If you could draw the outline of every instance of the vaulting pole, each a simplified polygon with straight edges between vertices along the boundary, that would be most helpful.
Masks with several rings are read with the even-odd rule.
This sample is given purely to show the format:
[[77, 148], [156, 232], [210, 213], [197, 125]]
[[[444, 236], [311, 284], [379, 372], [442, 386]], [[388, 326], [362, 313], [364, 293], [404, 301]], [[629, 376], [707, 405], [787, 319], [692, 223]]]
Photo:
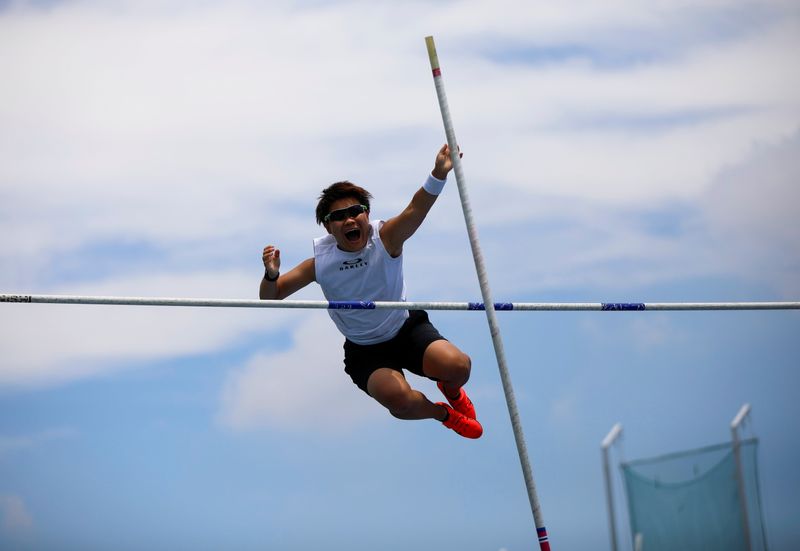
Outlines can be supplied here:
[[453, 163], [453, 167], [473, 256], [501, 379], [531, 508], [538, 537], [541, 551], [550, 551], [550, 546], [537, 493], [511, 381], [506, 363], [504, 350], [482, 253], [479, 245], [477, 232], [473, 219], [461, 163], [458, 145], [453, 127], [441, 74], [440, 66], [433, 39], [431, 35], [425, 39], [427, 48], [445, 131]]

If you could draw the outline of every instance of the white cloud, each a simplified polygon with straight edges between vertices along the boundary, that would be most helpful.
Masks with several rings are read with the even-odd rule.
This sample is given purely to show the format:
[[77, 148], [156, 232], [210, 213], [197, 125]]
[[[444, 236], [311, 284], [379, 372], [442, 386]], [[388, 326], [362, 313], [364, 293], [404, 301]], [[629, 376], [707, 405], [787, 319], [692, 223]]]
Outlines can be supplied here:
[[0, 524], [5, 532], [17, 532], [33, 528], [33, 519], [24, 502], [19, 496], [7, 494], [0, 494], [0, 514], [2, 521]]
[[[482, 207], [474, 213], [483, 230], [482, 242], [496, 296], [577, 288], [603, 288], [616, 292], [695, 278], [722, 278], [755, 283], [778, 299], [791, 300], [800, 293], [797, 274], [800, 267], [800, 226], [793, 221], [800, 219], [797, 179], [800, 175], [800, 132], [789, 138], [749, 146], [739, 162], [731, 162], [709, 177], [707, 185], [696, 197], [680, 201], [663, 201], [643, 210], [622, 204], [582, 200], [572, 200], [502, 188], [503, 202], [482, 193], [475, 202]], [[436, 289], [436, 279], [413, 267], [408, 272], [428, 280], [414, 284]], [[425, 251], [415, 251], [409, 265], [434, 262]], [[454, 261], [464, 273], [471, 270], [467, 258]], [[755, 300], [759, 297], [729, 297]]]
[[[4, 352], [4, 360], [0, 368], [0, 385], [36, 385], [49, 384], [122, 368], [128, 362], [157, 360], [208, 353], [240, 344], [245, 338], [265, 332], [278, 330], [291, 323], [298, 314], [288, 310], [261, 310], [217, 308], [139, 307], [18, 304], [4, 304], [0, 312], [0, 346]], [[55, 294], [136, 296], [158, 296], [256, 298], [259, 275], [233, 272], [196, 272], [191, 274], [176, 274], [92, 283], [55, 290]]]
[[792, 138], [777, 144], [763, 144], [755, 148], [746, 161], [729, 167], [718, 176], [704, 198], [704, 206], [712, 242], [724, 264], [730, 270], [746, 274], [750, 278], [773, 283], [786, 298], [796, 298], [800, 293], [800, 283], [797, 276], [800, 269], [800, 196], [800, 130]]
[[[666, 200], [697, 198], [709, 184], [710, 178], [726, 165], [743, 159], [754, 142], [782, 140], [795, 131], [800, 120], [800, 72], [790, 55], [800, 44], [797, 20], [739, 42], [715, 44], [678, 61], [648, 64], [615, 71], [600, 71], [588, 66], [566, 64], [543, 68], [508, 67], [485, 62], [464, 64], [458, 68], [460, 89], [451, 103], [459, 103], [459, 134], [480, 161], [472, 177], [483, 182], [503, 182], [528, 191], [616, 204], [651, 204]], [[473, 86], [476, 75], [483, 75]]]
[[388, 416], [385, 410], [354, 385], [343, 370], [343, 338], [336, 330], [327, 314], [307, 316], [293, 334], [290, 350], [278, 353], [262, 353], [253, 357], [243, 366], [229, 376], [222, 395], [219, 421], [223, 425], [236, 430], [245, 430], [266, 427], [287, 431], [300, 429], [324, 433], [346, 431]]

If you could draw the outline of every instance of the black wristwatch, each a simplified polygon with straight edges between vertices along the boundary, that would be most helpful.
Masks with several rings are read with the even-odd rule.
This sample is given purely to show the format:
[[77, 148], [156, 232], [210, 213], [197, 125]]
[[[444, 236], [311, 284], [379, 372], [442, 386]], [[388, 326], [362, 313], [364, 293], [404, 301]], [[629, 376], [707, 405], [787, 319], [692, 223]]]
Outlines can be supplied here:
[[268, 274], [268, 269], [266, 272], [265, 270], [264, 278], [266, 281], [273, 282], [277, 281], [280, 275], [280, 272], [277, 273], [274, 278], [270, 278]]

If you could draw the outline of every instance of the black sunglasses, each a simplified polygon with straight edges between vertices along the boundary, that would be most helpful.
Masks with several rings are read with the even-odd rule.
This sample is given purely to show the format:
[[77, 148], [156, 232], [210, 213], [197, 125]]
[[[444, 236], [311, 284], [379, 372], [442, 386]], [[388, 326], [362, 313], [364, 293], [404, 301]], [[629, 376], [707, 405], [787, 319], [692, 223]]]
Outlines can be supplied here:
[[323, 222], [337, 221], [342, 221], [352, 217], [353, 218], [369, 210], [367, 206], [359, 204], [357, 204], [345, 208], [336, 210], [329, 213], [323, 218]]

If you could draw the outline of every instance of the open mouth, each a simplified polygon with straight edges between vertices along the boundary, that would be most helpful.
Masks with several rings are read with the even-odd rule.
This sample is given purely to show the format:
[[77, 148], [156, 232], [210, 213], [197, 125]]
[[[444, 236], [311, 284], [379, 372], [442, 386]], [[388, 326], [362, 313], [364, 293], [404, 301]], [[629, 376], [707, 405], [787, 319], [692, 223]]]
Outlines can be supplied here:
[[356, 243], [360, 241], [361, 237], [361, 230], [358, 228], [353, 228], [353, 229], [346, 231], [344, 235], [348, 242], [352, 243]]

